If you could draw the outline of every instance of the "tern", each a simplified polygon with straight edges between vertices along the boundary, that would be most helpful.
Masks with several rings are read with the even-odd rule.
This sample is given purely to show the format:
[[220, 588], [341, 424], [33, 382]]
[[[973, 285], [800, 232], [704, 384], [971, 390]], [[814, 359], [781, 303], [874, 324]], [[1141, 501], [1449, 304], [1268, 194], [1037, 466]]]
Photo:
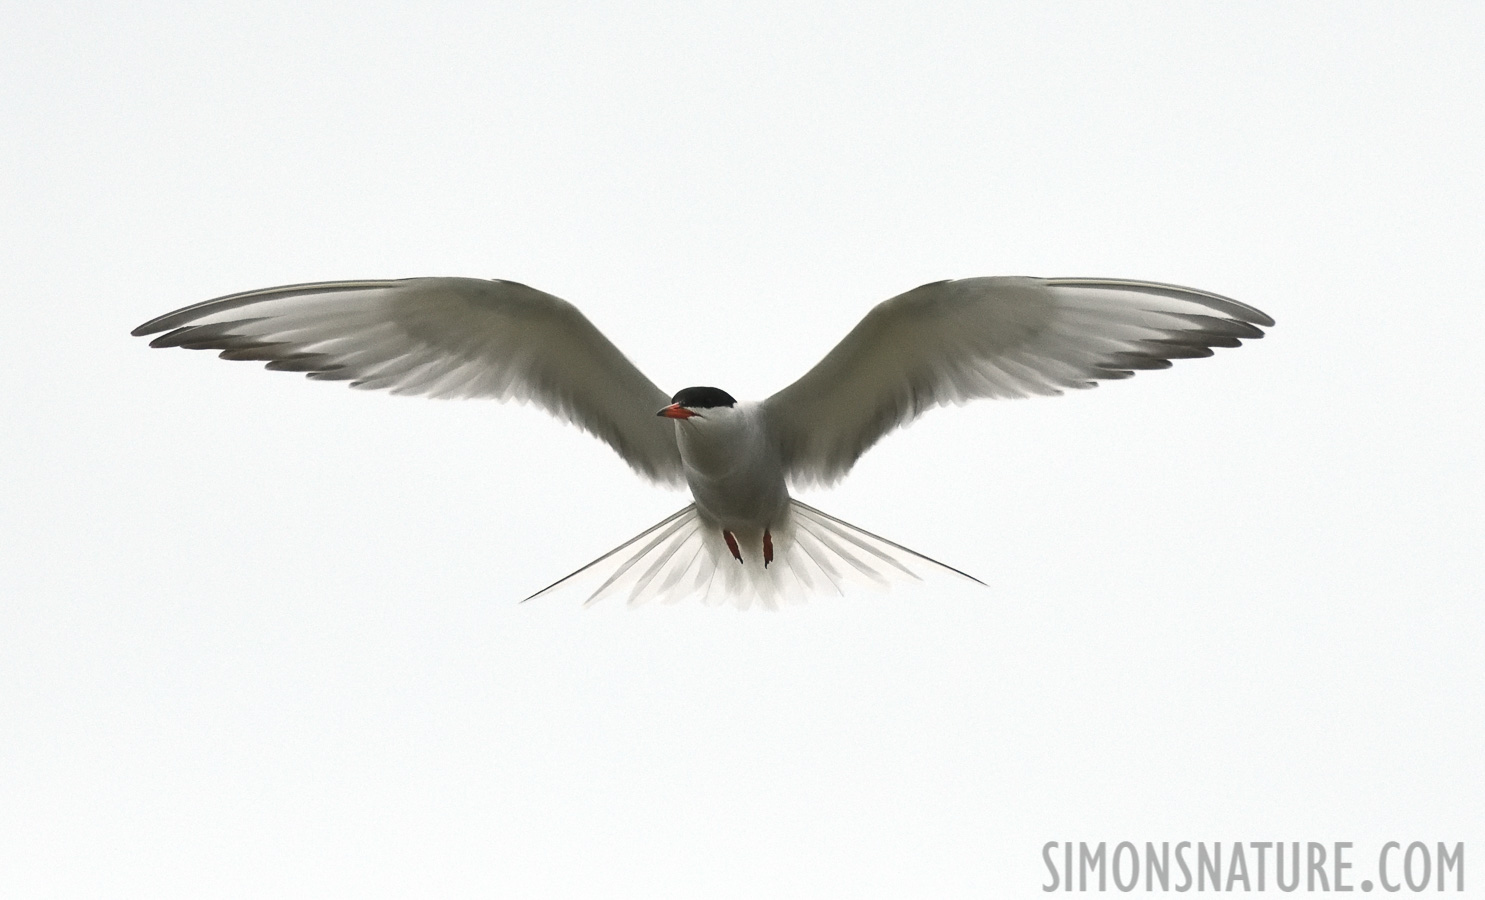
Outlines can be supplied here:
[[808, 506], [791, 496], [790, 489], [834, 484], [880, 439], [933, 407], [977, 399], [1053, 395], [1195, 357], [1261, 337], [1274, 320], [1249, 305], [1210, 292], [1160, 283], [1100, 278], [979, 277], [929, 283], [876, 305], [820, 362], [793, 383], [760, 402], [740, 402], [721, 388], [694, 385], [669, 396], [645, 376], [571, 303], [514, 281], [432, 277], [302, 284], [243, 292], [199, 303], [153, 319], [132, 331], [135, 336], [156, 335], [150, 346], [218, 350], [224, 359], [265, 361], [268, 369], [304, 372], [312, 379], [349, 382], [354, 387], [436, 397], [480, 397], [529, 402], [607, 442], [637, 474], [663, 485], [689, 488], [694, 502], [586, 566], [530, 596], [540, 596], [579, 576], [603, 579], [587, 602], [625, 591], [631, 604], [698, 594], [707, 601], [772, 607], [861, 580], [884, 584], [924, 566], [972, 576]]

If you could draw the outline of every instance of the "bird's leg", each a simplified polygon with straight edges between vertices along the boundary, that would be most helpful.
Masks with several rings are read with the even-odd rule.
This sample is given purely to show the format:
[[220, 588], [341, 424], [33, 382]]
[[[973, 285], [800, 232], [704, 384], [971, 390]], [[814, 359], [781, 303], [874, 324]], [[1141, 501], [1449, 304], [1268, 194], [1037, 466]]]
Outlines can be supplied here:
[[726, 543], [731, 553], [739, 563], [743, 562], [736, 539], [731, 531], [724, 529], [722, 532]]
[[763, 545], [764, 565], [766, 569], [773, 560], [773, 547], [770, 530], [765, 529], [763, 537]]

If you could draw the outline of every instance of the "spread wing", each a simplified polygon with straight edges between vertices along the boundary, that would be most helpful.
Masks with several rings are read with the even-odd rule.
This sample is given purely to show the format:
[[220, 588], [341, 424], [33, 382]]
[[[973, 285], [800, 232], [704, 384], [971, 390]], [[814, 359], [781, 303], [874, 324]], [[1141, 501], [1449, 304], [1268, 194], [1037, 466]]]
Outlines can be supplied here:
[[1064, 389], [1093, 387], [1098, 380], [1130, 377], [1135, 370], [1167, 368], [1173, 359], [1210, 356], [1214, 347], [1236, 347], [1244, 339], [1260, 338], [1273, 320], [1257, 309], [1219, 295], [1172, 285], [1110, 279], [994, 277], [930, 283], [877, 305], [823, 360], [797, 381], [764, 401], [764, 408], [779, 437], [788, 475], [796, 484], [829, 483], [842, 478], [858, 458], [882, 436], [935, 406], [972, 400], [1061, 393]]
[[645, 376], [569, 302], [517, 283], [463, 278], [418, 278], [401, 280], [317, 283], [264, 289], [214, 299], [161, 316], [133, 330], [136, 336], [161, 333], [150, 346], [221, 350], [221, 358], [266, 361], [269, 369], [305, 372], [312, 379], [348, 381], [354, 387], [439, 397], [487, 397], [530, 402], [604, 440], [635, 470], [655, 481], [678, 484], [684, 480], [672, 422], [655, 416], [669, 397]]

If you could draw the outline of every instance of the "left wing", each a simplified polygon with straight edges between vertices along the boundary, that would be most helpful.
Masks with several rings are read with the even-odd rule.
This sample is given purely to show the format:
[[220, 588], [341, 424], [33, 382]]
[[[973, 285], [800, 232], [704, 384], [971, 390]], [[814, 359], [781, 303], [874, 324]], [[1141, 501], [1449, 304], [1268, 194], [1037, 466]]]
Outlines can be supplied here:
[[1081, 278], [988, 277], [927, 284], [877, 305], [830, 353], [800, 379], [764, 401], [763, 408], [780, 441], [784, 465], [791, 480], [799, 484], [835, 482], [879, 439], [934, 406], [980, 398], [1020, 397], [1094, 386], [1097, 380], [1127, 378], [1137, 370], [1169, 367], [1171, 359], [1211, 356], [1213, 347], [1236, 347], [1244, 339], [1260, 338], [1274, 320], [1251, 306], [1205, 291], [1150, 282]]

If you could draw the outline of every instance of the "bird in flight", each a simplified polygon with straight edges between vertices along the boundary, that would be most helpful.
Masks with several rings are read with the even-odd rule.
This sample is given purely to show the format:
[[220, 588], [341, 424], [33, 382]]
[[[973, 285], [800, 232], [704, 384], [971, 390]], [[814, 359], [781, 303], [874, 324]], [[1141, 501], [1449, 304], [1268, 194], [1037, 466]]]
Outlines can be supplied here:
[[265, 361], [268, 369], [304, 372], [313, 380], [347, 381], [354, 387], [437, 397], [483, 397], [532, 403], [605, 441], [637, 474], [664, 485], [690, 488], [692, 503], [532, 598], [580, 577], [601, 581], [588, 600], [626, 592], [630, 603], [697, 595], [707, 602], [773, 606], [863, 580], [882, 584], [926, 566], [973, 577], [793, 499], [789, 489], [835, 484], [883, 436], [936, 406], [978, 399], [1050, 395], [1190, 359], [1261, 336], [1274, 320], [1252, 306], [1202, 290], [1141, 281], [1089, 278], [981, 277], [930, 283], [880, 303], [804, 376], [761, 402], [740, 402], [721, 388], [696, 385], [669, 396], [644, 375], [569, 302], [512, 281], [440, 277], [303, 284], [251, 291], [205, 301], [153, 319], [132, 331], [137, 336], [158, 334], [150, 346], [218, 350], [224, 359]]

